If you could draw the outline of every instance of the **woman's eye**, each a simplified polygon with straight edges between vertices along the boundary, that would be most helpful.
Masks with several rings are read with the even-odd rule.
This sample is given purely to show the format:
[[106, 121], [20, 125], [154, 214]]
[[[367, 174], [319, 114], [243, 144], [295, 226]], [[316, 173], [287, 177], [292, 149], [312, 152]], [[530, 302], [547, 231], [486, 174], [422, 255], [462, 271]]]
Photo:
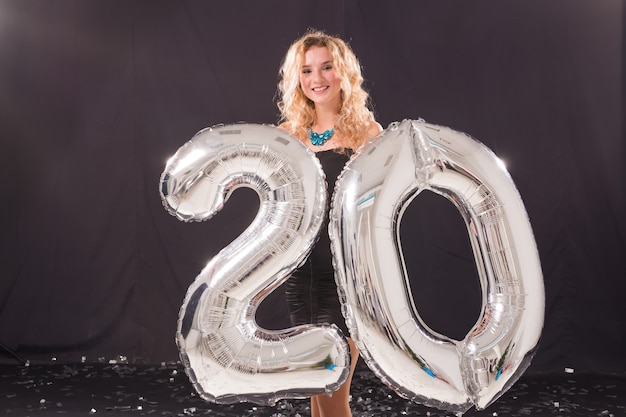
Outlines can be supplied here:
[[302, 74], [310, 74], [312, 72], [311, 69], [303, 69], [302, 72]]
[[330, 65], [325, 65], [322, 69], [325, 71], [332, 70], [332, 66]]

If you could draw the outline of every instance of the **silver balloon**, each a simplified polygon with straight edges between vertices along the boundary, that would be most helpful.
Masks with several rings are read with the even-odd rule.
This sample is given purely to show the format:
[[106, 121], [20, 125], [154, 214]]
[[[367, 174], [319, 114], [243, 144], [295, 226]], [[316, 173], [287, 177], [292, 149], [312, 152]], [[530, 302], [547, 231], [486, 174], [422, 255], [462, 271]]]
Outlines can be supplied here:
[[[384, 132], [357, 151], [338, 179], [334, 194], [329, 229], [335, 261], [337, 282], [349, 330], [371, 369], [389, 386], [402, 396], [425, 405], [461, 414], [474, 405], [478, 409], [485, 408], [507, 390], [528, 366], [537, 347], [543, 325], [544, 293], [542, 273], [536, 246], [526, 211], [515, 185], [501, 162], [487, 147], [463, 133], [422, 121], [406, 120], [390, 125]], [[465, 221], [474, 254], [483, 295], [481, 314], [476, 324], [463, 340], [458, 341], [432, 331], [421, 319], [412, 299], [399, 236], [399, 225], [405, 207], [423, 191], [438, 193], [454, 204]]]
[[183, 221], [200, 221], [208, 219], [220, 210], [231, 193], [239, 187], [250, 187], [259, 194], [260, 207], [255, 219], [242, 234], [210, 260], [189, 288], [179, 314], [177, 340], [182, 361], [193, 385], [204, 399], [218, 403], [246, 401], [262, 404], [274, 404], [279, 398], [300, 398], [337, 389], [347, 379], [350, 359], [348, 345], [340, 330], [334, 325], [301, 326], [279, 331], [270, 331], [259, 327], [255, 320], [255, 311], [261, 301], [288, 278], [293, 270], [306, 258], [318, 236], [324, 215], [326, 200], [326, 182], [319, 162], [302, 143], [272, 125], [241, 124], [214, 127], [200, 131], [169, 160], [161, 177], [160, 189], [163, 202], [169, 212]]

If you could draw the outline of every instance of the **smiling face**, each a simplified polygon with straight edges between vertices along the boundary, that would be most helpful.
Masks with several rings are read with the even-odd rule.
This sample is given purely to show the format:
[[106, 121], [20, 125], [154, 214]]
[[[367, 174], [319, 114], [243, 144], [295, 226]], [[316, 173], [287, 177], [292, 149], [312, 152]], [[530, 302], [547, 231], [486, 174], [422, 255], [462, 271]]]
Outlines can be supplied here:
[[341, 102], [341, 80], [336, 73], [332, 56], [327, 47], [312, 46], [305, 52], [303, 63], [300, 74], [300, 86], [304, 94], [316, 105], [332, 106], [338, 110]]

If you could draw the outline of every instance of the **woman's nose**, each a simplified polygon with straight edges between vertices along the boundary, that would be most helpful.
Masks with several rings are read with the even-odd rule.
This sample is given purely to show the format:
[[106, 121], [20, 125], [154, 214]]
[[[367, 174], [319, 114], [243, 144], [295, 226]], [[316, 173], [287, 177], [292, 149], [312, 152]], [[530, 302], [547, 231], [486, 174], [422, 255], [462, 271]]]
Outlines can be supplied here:
[[314, 74], [314, 80], [323, 80], [323, 75], [321, 70], [315, 70], [313, 74]]

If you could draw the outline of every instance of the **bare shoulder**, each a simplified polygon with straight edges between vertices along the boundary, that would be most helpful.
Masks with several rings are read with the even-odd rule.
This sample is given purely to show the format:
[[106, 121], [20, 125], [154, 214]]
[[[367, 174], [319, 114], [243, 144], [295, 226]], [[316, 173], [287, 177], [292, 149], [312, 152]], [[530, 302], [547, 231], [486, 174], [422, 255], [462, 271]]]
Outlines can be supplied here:
[[371, 120], [369, 126], [368, 125], [367, 135], [370, 139], [378, 135], [383, 129], [381, 125], [377, 121], [373, 120]]

